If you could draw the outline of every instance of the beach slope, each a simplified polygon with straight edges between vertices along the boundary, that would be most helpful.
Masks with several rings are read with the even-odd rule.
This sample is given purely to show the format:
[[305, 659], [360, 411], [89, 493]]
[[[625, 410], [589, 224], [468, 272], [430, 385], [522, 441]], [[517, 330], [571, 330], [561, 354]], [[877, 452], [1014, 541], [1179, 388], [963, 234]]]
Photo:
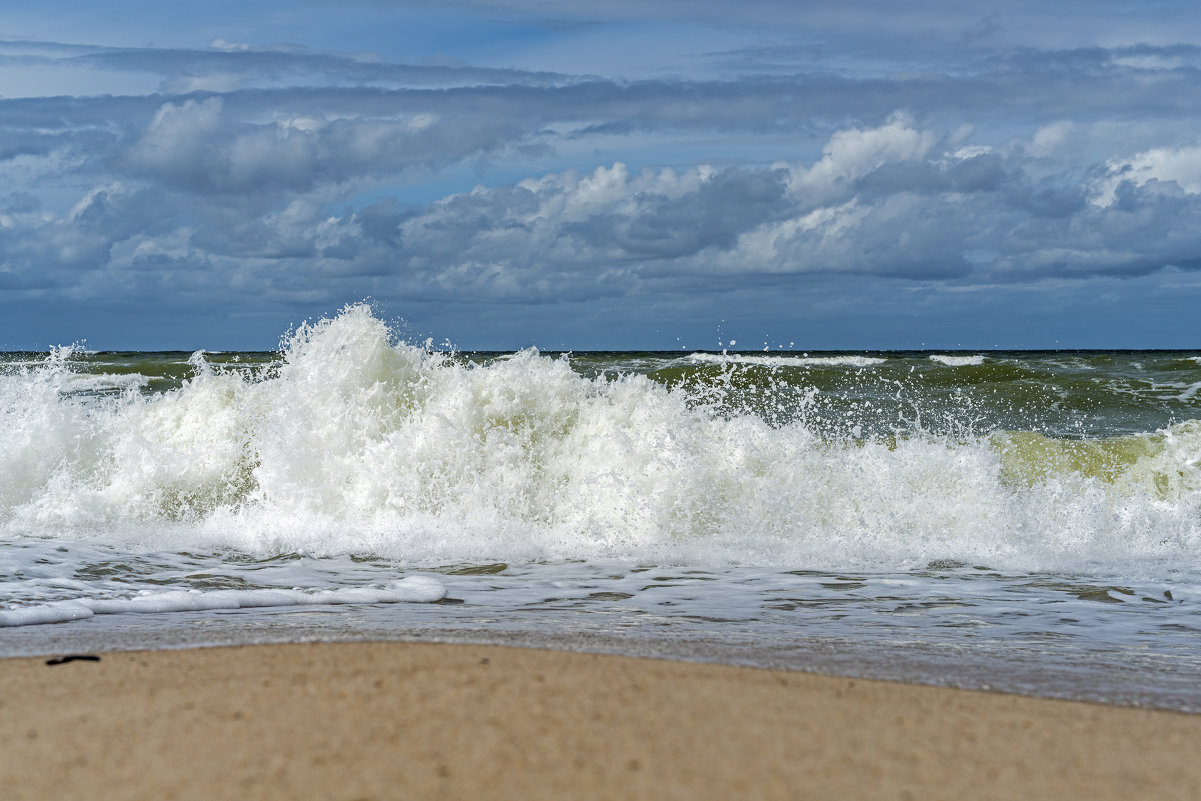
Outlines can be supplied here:
[[1201, 784], [1201, 716], [739, 667], [528, 649], [459, 645], [360, 643], [254, 646], [101, 654], [101, 659], [49, 665], [46, 658], [0, 660], [1, 785], [5, 799], [89, 798], [100, 799], [389, 799], [393, 798], [586, 799], [770, 799], [1193, 798]]

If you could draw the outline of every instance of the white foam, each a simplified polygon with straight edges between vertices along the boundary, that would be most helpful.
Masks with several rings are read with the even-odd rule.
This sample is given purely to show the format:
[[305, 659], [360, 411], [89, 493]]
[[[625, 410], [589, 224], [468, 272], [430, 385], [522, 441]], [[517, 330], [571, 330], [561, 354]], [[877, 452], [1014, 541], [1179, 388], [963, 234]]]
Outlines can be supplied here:
[[796, 366], [850, 367], [861, 368], [877, 365], [886, 362], [884, 358], [853, 355], [826, 356], [820, 357], [774, 355], [770, 356], [731, 354], [714, 354], [697, 352], [688, 357], [691, 361], [701, 363], [762, 365], [771, 367]]
[[980, 355], [965, 356], [957, 355], [932, 355], [928, 358], [933, 361], [950, 367], [969, 366], [977, 366], [983, 364], [984, 360], [984, 356]]
[[[718, 412], [698, 388], [668, 388], [640, 375], [593, 380], [575, 373], [568, 362], [525, 350], [503, 360], [474, 364], [392, 340], [388, 328], [363, 307], [350, 307], [336, 318], [300, 328], [287, 342], [283, 362], [267, 377], [205, 369], [176, 392], [74, 399], [61, 396], [65, 368], [55, 363], [0, 379], [0, 532], [12, 538], [91, 540], [146, 552], [228, 547], [247, 554], [376, 554], [408, 566], [571, 559], [898, 568], [940, 559], [1033, 570], [1201, 571], [1201, 424], [1184, 423], [1146, 438], [1147, 450], [1114, 481], [1067, 469], [1041, 473], [1029, 483], [1013, 482], [996, 443], [968, 432], [952, 439], [912, 431], [896, 438], [821, 439], [801, 422], [775, 426], [756, 414]], [[785, 384], [774, 401], [804, 403], [805, 394]], [[793, 357], [755, 356], [773, 364]]]
[[408, 602], [433, 602], [445, 597], [446, 589], [439, 579], [429, 576], [411, 576], [395, 581], [387, 588], [366, 588], [362, 587], [318, 590], [281, 589], [217, 590], [213, 591], [185, 590], [148, 593], [130, 598], [80, 598], [0, 611], [0, 627], [9, 627], [64, 622], [105, 614], [158, 613], [248, 608], [359, 604], [384, 604]]

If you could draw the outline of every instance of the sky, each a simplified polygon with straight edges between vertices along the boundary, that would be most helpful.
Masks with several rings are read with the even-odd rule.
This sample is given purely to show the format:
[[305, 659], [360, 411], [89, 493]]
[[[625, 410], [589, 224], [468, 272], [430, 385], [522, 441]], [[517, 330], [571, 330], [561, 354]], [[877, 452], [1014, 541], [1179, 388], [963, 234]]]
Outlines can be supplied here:
[[619, 0], [574, 4], [555, 0], [210, 0], [195, 2], [49, 0], [0, 6], [0, 351], [81, 343], [92, 349], [273, 349], [292, 326], [365, 300], [408, 341], [431, 338], [465, 349], [715, 349], [776, 349], [1201, 348], [1201, 14], [1194, 2], [870, 0]]

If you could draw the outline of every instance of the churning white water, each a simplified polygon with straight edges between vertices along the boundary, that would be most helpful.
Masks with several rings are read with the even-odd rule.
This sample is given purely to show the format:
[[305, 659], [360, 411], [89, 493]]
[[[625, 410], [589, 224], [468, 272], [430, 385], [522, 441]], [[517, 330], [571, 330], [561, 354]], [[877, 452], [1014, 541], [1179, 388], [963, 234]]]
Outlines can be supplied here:
[[225, 547], [251, 553], [374, 554], [414, 567], [476, 561], [615, 559], [678, 563], [744, 563], [830, 569], [906, 569], [948, 559], [1012, 570], [1071, 570], [1157, 577], [1201, 574], [1201, 424], [1191, 421], [1108, 445], [1111, 468], [1093, 471], [1071, 443], [995, 432], [937, 435], [915, 430], [889, 436], [823, 436], [805, 423], [804, 407], [812, 398], [802, 387], [780, 386], [772, 403], [794, 406], [793, 421], [777, 426], [760, 415], [721, 408], [721, 384], [665, 386], [642, 374], [582, 377], [566, 359], [525, 351], [480, 364], [393, 340], [366, 307], [357, 306], [291, 334], [280, 362], [255, 371], [209, 367], [201, 353], [192, 357], [197, 374], [176, 390], [145, 395], [136, 376], [79, 375], [64, 351], [0, 377], [0, 525], [7, 536], [111, 542], [146, 549]]

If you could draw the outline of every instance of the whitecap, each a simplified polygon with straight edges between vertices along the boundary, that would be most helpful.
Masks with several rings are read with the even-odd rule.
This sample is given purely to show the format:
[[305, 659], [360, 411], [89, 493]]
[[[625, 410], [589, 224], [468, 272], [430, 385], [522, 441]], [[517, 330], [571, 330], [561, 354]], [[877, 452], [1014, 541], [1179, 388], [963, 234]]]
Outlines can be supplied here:
[[700, 363], [737, 364], [747, 364], [773, 367], [790, 366], [851, 367], [860, 368], [868, 367], [884, 363], [885, 358], [856, 355], [844, 355], [813, 357], [744, 355], [738, 354], [693, 353], [688, 357], [691, 361]]
[[977, 366], [983, 364], [984, 360], [984, 356], [980, 355], [973, 355], [969, 356], [961, 355], [936, 355], [929, 356], [930, 360], [950, 367], [971, 366]]

